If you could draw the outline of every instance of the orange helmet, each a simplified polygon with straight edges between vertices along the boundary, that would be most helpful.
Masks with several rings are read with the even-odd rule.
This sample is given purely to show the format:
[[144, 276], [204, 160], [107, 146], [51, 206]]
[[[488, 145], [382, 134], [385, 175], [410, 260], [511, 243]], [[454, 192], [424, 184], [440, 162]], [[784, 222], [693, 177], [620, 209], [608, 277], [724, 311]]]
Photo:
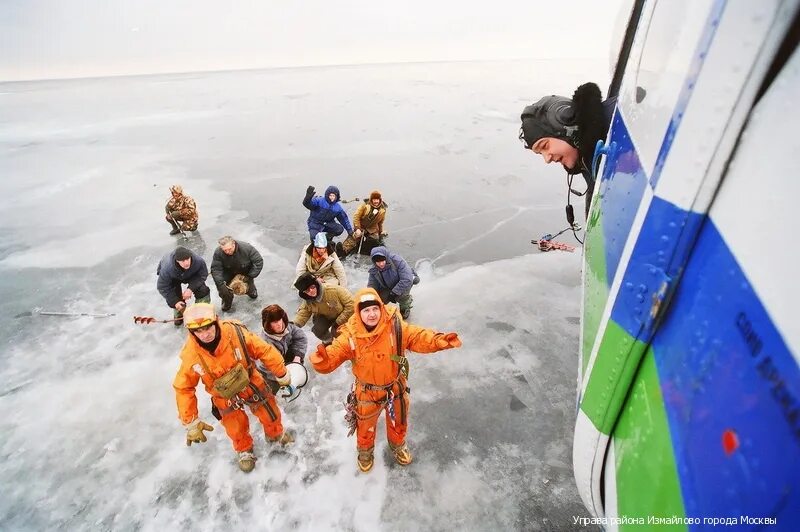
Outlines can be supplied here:
[[207, 303], [195, 303], [187, 308], [183, 315], [184, 323], [187, 329], [192, 330], [207, 326], [213, 323], [217, 320], [217, 316], [213, 304]]

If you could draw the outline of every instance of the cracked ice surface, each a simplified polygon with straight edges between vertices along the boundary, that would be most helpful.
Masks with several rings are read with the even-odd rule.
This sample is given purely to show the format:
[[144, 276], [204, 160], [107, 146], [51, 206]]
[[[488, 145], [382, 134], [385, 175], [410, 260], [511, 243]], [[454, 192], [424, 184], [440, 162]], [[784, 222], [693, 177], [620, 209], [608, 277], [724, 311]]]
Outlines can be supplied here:
[[[568, 92], [587, 78], [582, 68], [542, 63], [461, 63], [446, 65], [402, 65], [180, 75], [4, 85], [0, 105], [5, 120], [0, 126], [0, 271], [1, 332], [0, 389], [0, 528], [12, 530], [79, 529], [230, 529], [251, 526], [272, 530], [543, 530], [571, 528], [574, 515], [586, 515], [573, 484], [570, 459], [577, 370], [580, 260], [578, 253], [538, 253], [528, 241], [563, 226], [562, 171], [541, 165], [515, 143], [519, 110], [541, 93]], [[243, 475], [222, 426], [211, 418], [206, 393], [198, 389], [201, 416], [215, 426], [208, 443], [186, 448], [171, 386], [185, 332], [168, 324], [133, 325], [132, 315], [171, 316], [155, 288], [157, 260], [181, 241], [168, 236], [162, 210], [171, 183], [181, 183], [200, 206], [200, 230], [186, 244], [209, 260], [218, 238], [226, 233], [255, 245], [266, 259], [257, 302], [237, 297], [231, 315], [258, 331], [261, 306], [277, 301], [292, 315], [299, 301], [291, 286], [296, 257], [305, 240], [305, 211], [300, 204], [306, 186], [340, 185], [344, 198], [364, 197], [378, 187], [389, 204], [387, 245], [417, 265], [423, 282], [414, 288], [412, 323], [461, 334], [465, 347], [428, 356], [411, 355], [409, 443], [416, 461], [405, 469], [392, 462], [380, 422], [374, 469], [367, 475], [356, 472], [354, 438], [346, 438], [342, 404], [352, 378], [346, 365], [330, 376], [314, 374], [298, 401], [282, 405], [285, 425], [297, 433], [297, 443], [284, 450], [269, 445], [254, 423], [256, 471]], [[16, 316], [37, 309], [116, 313], [111, 318]], [[346, 263], [351, 290], [366, 285], [367, 259]]]

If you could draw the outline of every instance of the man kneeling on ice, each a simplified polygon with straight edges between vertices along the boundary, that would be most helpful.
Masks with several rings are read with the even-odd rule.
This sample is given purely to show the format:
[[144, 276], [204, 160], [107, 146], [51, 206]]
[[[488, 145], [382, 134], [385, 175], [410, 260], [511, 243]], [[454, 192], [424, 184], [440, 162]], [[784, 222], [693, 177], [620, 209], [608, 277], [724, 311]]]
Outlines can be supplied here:
[[179, 417], [187, 430], [186, 445], [207, 441], [204, 431], [210, 431], [214, 428], [199, 419], [195, 389], [201, 380], [221, 415], [221, 422], [238, 455], [238, 465], [243, 472], [251, 472], [255, 466], [256, 457], [253, 453], [253, 440], [250, 434], [248, 417], [244, 410], [246, 406], [262, 423], [267, 440], [286, 445], [294, 441], [293, 436], [283, 430], [280, 410], [253, 360], [258, 360], [275, 375], [280, 386], [291, 386], [291, 377], [279, 352], [237, 321], [218, 319], [213, 304], [199, 303], [191, 306], [184, 312], [184, 322], [190, 333], [180, 353], [181, 364], [174, 381]]
[[398, 464], [407, 465], [411, 463], [412, 456], [406, 444], [406, 435], [410, 402], [407, 382], [409, 365], [405, 355], [405, 349], [420, 353], [429, 353], [462, 346], [457, 333], [441, 333], [410, 324], [400, 319], [398, 308], [385, 306], [374, 289], [366, 288], [358, 291], [355, 297], [357, 311], [345, 324], [342, 331], [330, 345], [320, 344], [310, 358], [313, 367], [320, 373], [330, 373], [347, 360], [351, 361], [355, 381], [348, 397], [346, 420], [350, 426], [350, 433], [357, 432], [357, 461], [360, 471], [367, 472], [373, 467], [375, 431], [380, 413], [384, 410], [388, 442]]
[[189, 196], [184, 193], [181, 185], [174, 185], [170, 187], [171, 198], [165, 206], [166, 217], [165, 218], [172, 228], [169, 235], [176, 235], [184, 231], [196, 231], [198, 227], [198, 220], [199, 218], [195, 201]]

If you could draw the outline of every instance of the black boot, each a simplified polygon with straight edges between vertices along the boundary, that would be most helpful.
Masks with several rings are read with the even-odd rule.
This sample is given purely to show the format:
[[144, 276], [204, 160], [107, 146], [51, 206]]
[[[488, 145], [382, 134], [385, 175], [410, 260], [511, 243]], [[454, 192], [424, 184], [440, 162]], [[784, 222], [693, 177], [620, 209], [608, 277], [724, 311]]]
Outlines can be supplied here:
[[174, 228], [170, 231], [170, 235], [176, 235], [180, 233], [181, 231], [179, 227], [175, 221], [169, 220], [168, 219], [168, 223]]
[[233, 295], [229, 298], [224, 297], [220, 298], [222, 299], [221, 310], [225, 312], [229, 311], [231, 308], [233, 299]]
[[254, 280], [251, 279], [249, 283], [248, 284], [248, 289], [247, 294], [251, 299], [255, 299], [259, 296], [258, 295], [257, 289], [255, 285]]

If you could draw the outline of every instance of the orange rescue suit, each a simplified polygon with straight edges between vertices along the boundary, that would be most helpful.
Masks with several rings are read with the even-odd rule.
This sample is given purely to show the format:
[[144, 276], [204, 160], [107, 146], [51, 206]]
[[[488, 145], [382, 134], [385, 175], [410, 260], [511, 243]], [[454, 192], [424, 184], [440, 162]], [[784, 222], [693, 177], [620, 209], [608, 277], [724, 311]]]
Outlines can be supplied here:
[[[222, 423], [237, 452], [252, 449], [253, 441], [249, 431], [249, 420], [243, 409], [231, 409], [232, 402], [218, 395], [213, 388], [214, 381], [230, 370], [239, 362], [248, 367], [235, 327], [231, 321], [218, 321], [220, 340], [212, 356], [208, 351], [201, 346], [195, 336], [190, 333], [180, 353], [181, 364], [173, 383], [175, 391], [179, 417], [185, 426], [198, 418], [196, 388], [201, 379], [215, 406], [222, 415]], [[266, 398], [265, 403], [257, 402], [248, 406], [262, 423], [267, 438], [275, 439], [283, 433], [280, 411], [274, 397], [266, 385], [260, 373], [254, 366], [255, 359], [261, 360], [272, 373], [280, 378], [286, 375], [286, 369], [282, 355], [274, 347], [246, 329], [241, 327], [251, 362], [248, 368], [251, 384], [261, 391], [260, 395]], [[255, 392], [249, 387], [235, 396], [245, 401], [253, 401]], [[208, 376], [205, 367], [213, 374]]]
[[[344, 325], [343, 329], [330, 346], [320, 345], [309, 359], [318, 373], [330, 373], [347, 360], [352, 361], [352, 372], [355, 377], [355, 390], [357, 402], [357, 449], [362, 450], [371, 449], [374, 445], [376, 426], [381, 409], [386, 409], [387, 440], [395, 447], [405, 443], [410, 403], [406, 378], [400, 372], [398, 363], [392, 360], [391, 356], [396, 354], [396, 341], [392, 316], [399, 313], [397, 308], [383, 305], [374, 289], [366, 288], [358, 291], [355, 297], [356, 311]], [[431, 353], [461, 345], [458, 339], [447, 341], [444, 336], [455, 337], [401, 321], [402, 344], [405, 349], [420, 353]], [[381, 306], [381, 315], [378, 323], [372, 331], [367, 331], [361, 319], [357, 304], [363, 295], [372, 293]], [[390, 390], [395, 418], [392, 423], [387, 405]]]

